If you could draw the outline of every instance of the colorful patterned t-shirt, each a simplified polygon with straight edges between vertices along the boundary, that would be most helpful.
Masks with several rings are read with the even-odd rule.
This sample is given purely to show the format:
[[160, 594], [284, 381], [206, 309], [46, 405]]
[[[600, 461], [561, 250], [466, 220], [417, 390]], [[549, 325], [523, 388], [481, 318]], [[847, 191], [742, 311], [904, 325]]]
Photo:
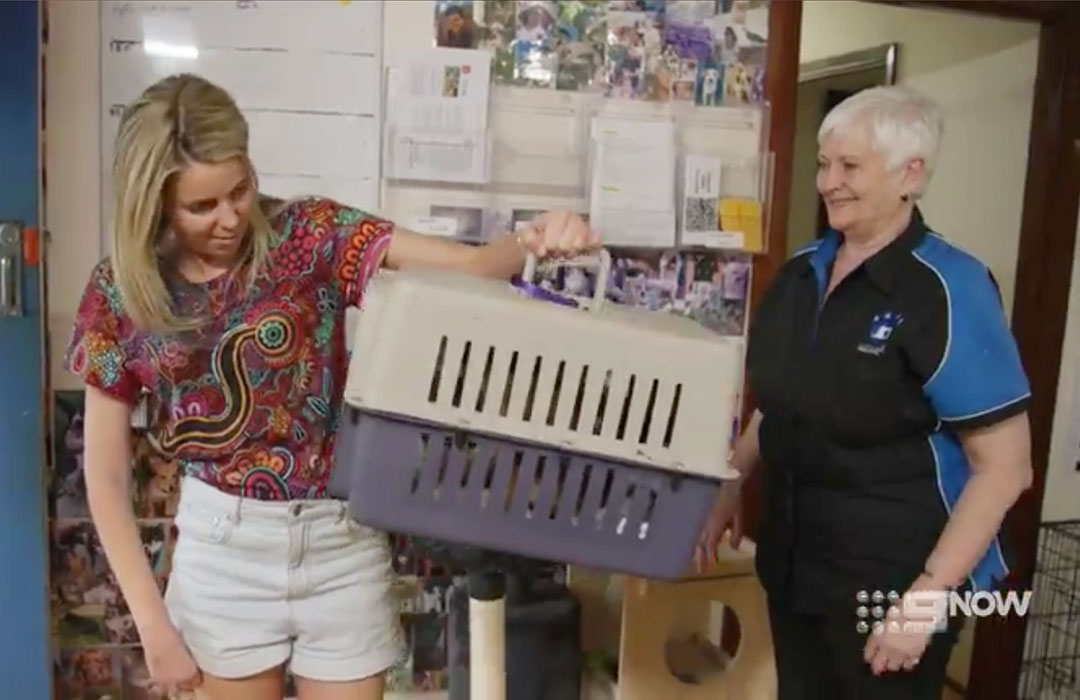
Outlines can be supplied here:
[[144, 390], [151, 395], [150, 440], [166, 457], [180, 461], [185, 472], [232, 494], [270, 500], [323, 497], [331, 466], [347, 362], [344, 332], [345, 307], [360, 305], [365, 286], [380, 264], [392, 233], [391, 223], [325, 199], [310, 199], [287, 206], [270, 221], [279, 235], [273, 244], [269, 263], [250, 287], [241, 273], [225, 275], [203, 284], [169, 281], [177, 312], [212, 319], [199, 329], [168, 336], [137, 329], [123, 309], [109, 259], [95, 267], [79, 308], [67, 356], [68, 367], [90, 384], [133, 405]]

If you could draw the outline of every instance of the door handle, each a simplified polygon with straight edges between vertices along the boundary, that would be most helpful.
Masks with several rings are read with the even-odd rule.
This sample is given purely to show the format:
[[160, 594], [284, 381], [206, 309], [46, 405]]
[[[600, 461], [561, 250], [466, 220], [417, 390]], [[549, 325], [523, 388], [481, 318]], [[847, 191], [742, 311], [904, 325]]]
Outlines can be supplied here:
[[17, 317], [23, 315], [22, 285], [23, 227], [19, 222], [5, 221], [0, 223], [0, 317]]

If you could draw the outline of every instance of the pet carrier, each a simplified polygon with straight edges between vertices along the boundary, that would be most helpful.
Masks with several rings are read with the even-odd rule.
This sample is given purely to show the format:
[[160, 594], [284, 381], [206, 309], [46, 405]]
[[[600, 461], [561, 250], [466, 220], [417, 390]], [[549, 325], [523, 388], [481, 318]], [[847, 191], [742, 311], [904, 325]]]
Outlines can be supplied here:
[[605, 302], [610, 256], [603, 252], [583, 262], [598, 269], [593, 297], [538, 298], [553, 295], [534, 282], [535, 260], [530, 260], [518, 285], [429, 269], [379, 273], [371, 282], [355, 332], [331, 492], [349, 501], [355, 519], [379, 529], [446, 540], [491, 550], [655, 578], [675, 578], [685, 573], [719, 482], [736, 474], [729, 468], [730, 431], [742, 382], [743, 339], [716, 335], [691, 319]]

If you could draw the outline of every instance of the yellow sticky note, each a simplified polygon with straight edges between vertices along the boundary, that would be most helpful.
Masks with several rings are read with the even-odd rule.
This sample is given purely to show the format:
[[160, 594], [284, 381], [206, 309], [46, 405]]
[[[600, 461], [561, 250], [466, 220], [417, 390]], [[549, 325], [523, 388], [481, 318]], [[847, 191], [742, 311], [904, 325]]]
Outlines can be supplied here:
[[720, 201], [719, 213], [721, 230], [726, 231], [738, 231], [740, 227], [741, 212], [740, 201], [736, 199], [726, 198]]
[[764, 247], [762, 224], [762, 208], [760, 202], [753, 200], [742, 200], [740, 207], [740, 217], [741, 227], [744, 233], [744, 246], [747, 251], [758, 252], [762, 251]]

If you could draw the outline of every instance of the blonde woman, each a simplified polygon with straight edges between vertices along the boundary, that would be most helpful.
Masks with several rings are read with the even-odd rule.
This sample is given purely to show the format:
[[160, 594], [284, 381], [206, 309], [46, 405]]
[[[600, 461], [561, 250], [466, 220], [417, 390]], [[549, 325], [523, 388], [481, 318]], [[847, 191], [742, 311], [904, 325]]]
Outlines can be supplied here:
[[[226, 91], [193, 75], [177, 75], [153, 84], [127, 109], [118, 132], [114, 170], [116, 192], [112, 255], [94, 269], [80, 306], [67, 357], [69, 367], [86, 380], [86, 471], [90, 510], [109, 561], [133, 615], [154, 681], [169, 690], [200, 686], [211, 697], [233, 700], [281, 698], [285, 665], [290, 665], [303, 700], [380, 698], [384, 673], [403, 653], [403, 640], [389, 596], [391, 569], [386, 537], [350, 520], [344, 504], [326, 495], [346, 365], [344, 311], [362, 301], [366, 282], [381, 266], [432, 265], [495, 278], [508, 278], [521, 270], [528, 251], [542, 257], [570, 255], [594, 249], [600, 242], [579, 216], [566, 212], [547, 213], [518, 233], [476, 248], [413, 234], [366, 213], [320, 197], [270, 206], [258, 195], [244, 118]], [[144, 555], [131, 506], [129, 423], [131, 409], [141, 391], [149, 391], [160, 408], [151, 419], [155, 448], [184, 467], [173, 568], [164, 598]]]

